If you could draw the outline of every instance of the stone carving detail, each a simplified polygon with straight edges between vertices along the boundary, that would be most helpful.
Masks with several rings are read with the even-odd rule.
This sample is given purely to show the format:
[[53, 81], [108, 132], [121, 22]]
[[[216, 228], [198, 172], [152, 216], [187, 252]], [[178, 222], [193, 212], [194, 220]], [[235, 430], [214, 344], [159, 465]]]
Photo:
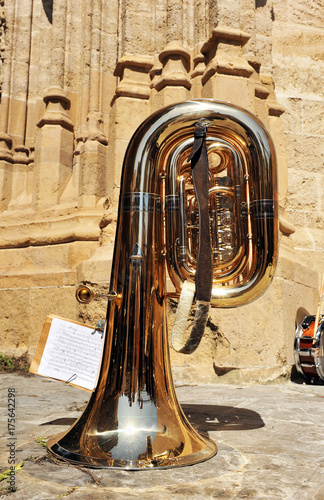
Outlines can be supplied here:
[[118, 61], [114, 75], [120, 78], [116, 91], [116, 97], [124, 96], [125, 97], [131, 97], [143, 99], [150, 99], [150, 71], [153, 65], [153, 57], [137, 55], [125, 55]]
[[6, 22], [5, 5], [5, 0], [1, 0], [0, 3], [0, 94], [2, 90], [3, 79], [4, 77], [3, 72], [4, 54], [6, 42], [5, 37], [7, 26]]
[[202, 53], [206, 54], [207, 60], [207, 66], [201, 82], [205, 84], [215, 73], [246, 77], [248, 78], [253, 74], [253, 69], [247, 61], [242, 55], [241, 47], [248, 42], [250, 35], [240, 30], [224, 27], [217, 27], [212, 32], [211, 36], [201, 49]]
[[73, 130], [73, 123], [68, 114], [67, 111], [70, 107], [70, 101], [65, 93], [62, 89], [58, 88], [51, 88], [43, 98], [46, 106], [46, 110], [44, 114], [37, 124], [38, 127], [41, 128], [46, 124], [59, 125], [69, 130]]
[[157, 91], [159, 91], [167, 86], [180, 86], [190, 90], [191, 86], [191, 80], [189, 75], [188, 75], [190, 67], [190, 52], [177, 42], [170, 42], [159, 55], [159, 59], [162, 65], [161, 73], [160, 77], [155, 80], [154, 87]]

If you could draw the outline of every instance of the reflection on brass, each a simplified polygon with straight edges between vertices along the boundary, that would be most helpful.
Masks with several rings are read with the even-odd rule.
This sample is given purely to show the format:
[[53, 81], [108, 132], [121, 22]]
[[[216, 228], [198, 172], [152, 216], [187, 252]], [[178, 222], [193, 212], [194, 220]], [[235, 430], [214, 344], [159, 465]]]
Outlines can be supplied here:
[[76, 293], [76, 297], [79, 302], [83, 304], [87, 304], [91, 302], [95, 297], [93, 290], [88, 286], [84, 285], [81, 285], [77, 288]]
[[110, 301], [115, 300], [117, 297], [117, 293], [113, 291], [111, 291], [105, 294], [103, 293], [95, 292], [92, 288], [87, 285], [79, 285], [76, 291], [76, 298], [80, 304], [88, 304], [93, 300], [97, 298], [105, 297]]
[[[115, 244], [110, 283], [110, 288], [117, 296], [117, 300], [108, 301], [105, 342], [100, 373], [97, 385], [84, 412], [72, 428], [48, 441], [48, 448], [55, 456], [83, 466], [131, 469], [175, 467], [198, 463], [215, 455], [217, 448], [214, 442], [196, 432], [186, 419], [178, 402], [171, 374], [167, 331], [166, 296], [166, 272], [174, 285], [173, 296], [180, 293], [183, 281], [194, 279], [199, 241], [199, 215], [188, 158], [192, 145], [196, 121], [204, 119], [208, 122], [207, 142], [208, 154], [214, 154], [209, 173], [209, 193], [210, 225], [213, 260], [213, 281], [212, 306], [233, 307], [254, 300], [266, 289], [272, 278], [277, 260], [278, 220], [275, 156], [271, 140], [261, 123], [248, 112], [223, 102], [199, 100], [185, 102], [164, 108], [147, 119], [137, 130], [130, 142], [124, 160]], [[86, 302], [89, 291], [83, 290], [79, 295]], [[225, 243], [222, 237], [225, 230], [231, 232]]]

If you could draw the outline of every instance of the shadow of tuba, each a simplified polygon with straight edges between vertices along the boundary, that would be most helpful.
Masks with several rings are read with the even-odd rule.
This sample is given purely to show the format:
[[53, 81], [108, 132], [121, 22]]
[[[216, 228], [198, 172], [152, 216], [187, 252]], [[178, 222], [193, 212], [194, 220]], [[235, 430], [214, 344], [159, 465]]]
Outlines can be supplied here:
[[[214, 442], [196, 432], [186, 419], [178, 402], [172, 380], [167, 334], [166, 301], [168, 296], [179, 296], [184, 283], [194, 282], [199, 243], [199, 210], [188, 158], [194, 141], [195, 124], [202, 120], [207, 124], [206, 143], [209, 164], [208, 177], [209, 221], [212, 261], [212, 281], [211, 304], [220, 307], [234, 307], [254, 300], [264, 292], [272, 279], [277, 259], [278, 235], [278, 216], [275, 155], [271, 139], [260, 121], [245, 110], [227, 103], [209, 100], [196, 100], [169, 106], [155, 113], [143, 122], [131, 139], [124, 159], [118, 217], [105, 330], [105, 341], [98, 383], [83, 414], [67, 432], [48, 440], [48, 449], [55, 456], [83, 466], [130, 469], [165, 468], [195, 464], [216, 455], [217, 448]], [[166, 270], [174, 290], [167, 290]]]

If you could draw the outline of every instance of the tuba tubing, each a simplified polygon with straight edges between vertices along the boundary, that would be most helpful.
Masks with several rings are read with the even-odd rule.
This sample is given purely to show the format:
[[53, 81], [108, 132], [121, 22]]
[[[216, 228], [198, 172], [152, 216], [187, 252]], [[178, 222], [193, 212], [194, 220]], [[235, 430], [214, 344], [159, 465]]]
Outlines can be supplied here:
[[[183, 104], [195, 107], [198, 115], [195, 120], [203, 118], [209, 122], [208, 131], [209, 152], [213, 151], [230, 158], [233, 164], [233, 184], [228, 197], [236, 195], [236, 236], [237, 242], [235, 255], [229, 265], [219, 262], [214, 264], [214, 275], [211, 300], [212, 305], [218, 307], [234, 307], [251, 302], [259, 297], [271, 283], [277, 263], [278, 253], [278, 203], [276, 157], [272, 140], [264, 127], [258, 119], [245, 110], [227, 103], [207, 100], [201, 100]], [[170, 277], [176, 288], [180, 293], [184, 279], [193, 279], [194, 271], [189, 275], [187, 267], [178, 260], [175, 242], [179, 237], [182, 229], [177, 212], [178, 166], [193, 140], [188, 138], [189, 116], [185, 113], [180, 117], [182, 137], [175, 147], [165, 138], [164, 152], [160, 151], [161, 156], [167, 157], [166, 167], [166, 199], [169, 206], [173, 203], [174, 209], [166, 210], [166, 244], [168, 255], [167, 265]], [[210, 192], [226, 193], [229, 187], [217, 185], [210, 187]]]
[[[182, 283], [194, 281], [197, 232], [197, 206], [187, 165], [196, 122], [202, 119], [209, 123], [206, 142], [209, 156], [214, 157], [210, 167], [210, 225], [216, 229], [212, 235], [213, 263], [212, 306], [234, 307], [255, 299], [269, 286], [276, 265], [278, 236], [278, 218], [275, 158], [272, 142], [263, 125], [247, 111], [224, 102], [199, 99], [169, 106], [155, 113], [142, 123], [133, 136], [126, 151], [122, 173], [117, 226], [109, 292], [112, 299], [108, 303], [102, 361], [97, 385], [84, 412], [70, 430], [48, 439], [47, 448], [56, 457], [89, 467], [135, 469], [169, 468], [197, 463], [212, 457], [218, 451], [215, 443], [195, 431], [181, 410], [172, 380], [168, 344], [166, 302], [168, 296], [180, 295]], [[176, 291], [167, 291], [166, 270]], [[181, 225], [184, 217], [185, 230]]]
[[[241, 108], [224, 102], [203, 100], [185, 102], [165, 108], [155, 113], [140, 126], [131, 140], [124, 160], [119, 211], [119, 220], [124, 218], [125, 213], [133, 212], [139, 215], [136, 225], [137, 231], [131, 226], [127, 235], [131, 250], [136, 247], [140, 252], [147, 247], [167, 255], [166, 262], [170, 277], [177, 291], [180, 292], [185, 279], [194, 278], [194, 270], [191, 277], [179, 262], [176, 241], [180, 238], [178, 195], [178, 164], [185, 151], [189, 154], [193, 139], [194, 123], [203, 119], [209, 122], [208, 130], [209, 140], [215, 150], [215, 142], [232, 153], [234, 161], [235, 178], [237, 182], [235, 186], [247, 213], [242, 216], [246, 228], [238, 227], [240, 238], [239, 249], [244, 248], [245, 269], [242, 269], [242, 261], [234, 265], [231, 274], [225, 269], [227, 276], [225, 283], [221, 276], [216, 275], [213, 281], [211, 304], [217, 307], [234, 307], [251, 302], [259, 297], [270, 284], [274, 274], [278, 255], [278, 202], [276, 161], [273, 143], [265, 128], [257, 118]], [[123, 247], [122, 240], [125, 236], [125, 224], [121, 220], [115, 248], [114, 262], [112, 272], [111, 287], [119, 293], [117, 276], [123, 275], [124, 260], [119, 251]], [[152, 217], [152, 229], [148, 226], [149, 212], [159, 213], [159, 218]], [[166, 228], [160, 218], [160, 213], [165, 209]], [[131, 255], [130, 260], [141, 259], [141, 255]], [[159, 284], [157, 288], [162, 297], [164, 293]], [[165, 189], [161, 180], [166, 179]]]

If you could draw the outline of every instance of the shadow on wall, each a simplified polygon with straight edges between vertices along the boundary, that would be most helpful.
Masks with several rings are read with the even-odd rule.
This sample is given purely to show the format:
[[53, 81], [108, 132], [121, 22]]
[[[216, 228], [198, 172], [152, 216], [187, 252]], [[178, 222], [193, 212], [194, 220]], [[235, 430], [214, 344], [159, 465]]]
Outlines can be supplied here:
[[52, 24], [53, 8], [53, 0], [42, 0], [43, 7], [47, 18], [50, 23]]
[[255, 6], [256, 8], [265, 6], [267, 2], [267, 0], [255, 0]]

